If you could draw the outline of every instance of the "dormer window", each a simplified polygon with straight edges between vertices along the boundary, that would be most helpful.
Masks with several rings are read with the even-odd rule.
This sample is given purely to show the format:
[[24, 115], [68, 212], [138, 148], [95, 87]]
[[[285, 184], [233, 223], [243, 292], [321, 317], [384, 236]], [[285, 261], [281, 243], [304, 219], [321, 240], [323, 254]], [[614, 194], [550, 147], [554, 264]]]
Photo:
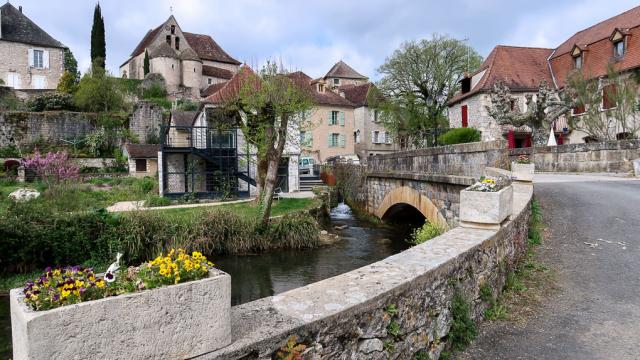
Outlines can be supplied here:
[[318, 92], [323, 93], [324, 91], [324, 85], [322, 84], [318, 84]]
[[625, 50], [625, 43], [623, 40], [617, 41], [619, 42], [614, 43], [614, 57], [617, 58], [621, 58], [624, 56]]
[[461, 80], [461, 93], [464, 94], [470, 92], [471, 88], [471, 77], [466, 77]]
[[333, 82], [335, 86], [339, 86], [340, 84], [340, 79], [336, 78], [332, 80], [334, 81]]
[[574, 68], [577, 69], [581, 69], [583, 65], [583, 51], [576, 45], [575, 45], [571, 53], [574, 61]]
[[615, 29], [610, 38], [611, 43], [612, 41], [613, 47], [613, 54], [614, 60], [618, 60], [622, 58], [626, 52], [626, 48], [625, 35], [620, 29]]

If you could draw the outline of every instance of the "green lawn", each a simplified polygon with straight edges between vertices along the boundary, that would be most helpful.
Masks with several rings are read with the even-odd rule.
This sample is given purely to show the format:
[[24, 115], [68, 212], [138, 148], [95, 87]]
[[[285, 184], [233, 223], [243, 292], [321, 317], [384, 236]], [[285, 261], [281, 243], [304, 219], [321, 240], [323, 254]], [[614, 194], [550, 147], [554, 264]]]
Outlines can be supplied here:
[[[203, 212], [215, 209], [223, 209], [233, 211], [245, 217], [258, 217], [258, 208], [254, 202], [246, 202], [242, 203], [188, 208], [169, 209], [163, 210], [159, 209], [153, 211], [161, 211], [166, 214], [185, 216], [196, 215]], [[294, 212], [306, 210], [310, 209], [321, 204], [320, 200], [316, 199], [302, 198], [304, 199], [284, 198], [273, 202], [271, 216], [279, 216]]]

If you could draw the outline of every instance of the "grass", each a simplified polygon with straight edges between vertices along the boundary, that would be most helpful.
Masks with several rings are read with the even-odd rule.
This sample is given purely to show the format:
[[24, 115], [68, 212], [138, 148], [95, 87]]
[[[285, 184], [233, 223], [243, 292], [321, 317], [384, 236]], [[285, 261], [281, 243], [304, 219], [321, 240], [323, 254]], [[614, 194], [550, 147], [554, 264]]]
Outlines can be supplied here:
[[[205, 212], [213, 208], [218, 209], [230, 210], [246, 218], [257, 217], [258, 215], [258, 208], [256, 204], [252, 202], [244, 202], [242, 203], [230, 204], [213, 206], [209, 206], [186, 208], [162, 209], [154, 210], [163, 212], [164, 214], [175, 215], [188, 216]], [[291, 213], [301, 211], [308, 210], [321, 204], [320, 200], [316, 199], [302, 198], [304, 199], [290, 198], [284, 198], [273, 202], [271, 214], [272, 217], [285, 215]]]

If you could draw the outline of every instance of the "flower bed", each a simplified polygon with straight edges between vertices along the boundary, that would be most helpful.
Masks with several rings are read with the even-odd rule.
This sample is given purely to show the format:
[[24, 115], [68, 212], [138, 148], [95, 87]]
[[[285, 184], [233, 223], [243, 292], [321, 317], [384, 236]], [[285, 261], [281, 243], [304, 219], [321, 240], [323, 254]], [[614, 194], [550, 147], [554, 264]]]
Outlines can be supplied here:
[[505, 220], [512, 214], [513, 192], [513, 188], [507, 179], [501, 178], [496, 179], [484, 178], [479, 182], [460, 192], [460, 216], [461, 226], [470, 227], [490, 228], [491, 229], [499, 228], [501, 223]]
[[535, 169], [535, 164], [531, 163], [529, 157], [523, 154], [524, 155], [519, 155], [516, 161], [512, 162], [511, 167], [512, 175], [514, 180], [528, 182], [532, 182]]
[[26, 285], [24, 289], [11, 290], [11, 310], [14, 359], [55, 358], [188, 358], [226, 346], [231, 342], [230, 329], [230, 276], [212, 267], [202, 254], [195, 252], [190, 255], [181, 250], [172, 251], [138, 267], [119, 270], [118, 260], [102, 275], [94, 274], [91, 269], [78, 267], [48, 268], [42, 276]]

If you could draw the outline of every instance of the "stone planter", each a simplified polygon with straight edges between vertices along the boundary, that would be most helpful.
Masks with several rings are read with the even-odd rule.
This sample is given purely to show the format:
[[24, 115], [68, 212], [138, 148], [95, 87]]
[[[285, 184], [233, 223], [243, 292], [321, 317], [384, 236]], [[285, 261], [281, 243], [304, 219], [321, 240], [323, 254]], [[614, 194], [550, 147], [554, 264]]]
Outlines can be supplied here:
[[500, 224], [508, 218], [512, 214], [513, 202], [513, 187], [510, 185], [497, 192], [485, 192], [462, 190], [460, 194], [460, 225], [464, 227], [468, 227], [494, 229], [500, 228]]
[[512, 162], [511, 165], [512, 176], [514, 180], [526, 182], [532, 182], [535, 169], [535, 164], [532, 163], [528, 164], [521, 164], [516, 162]]
[[231, 343], [230, 312], [231, 279], [228, 274], [214, 269], [206, 279], [66, 306], [46, 311], [34, 311], [27, 307], [23, 300], [22, 289], [13, 289], [10, 293], [11, 317], [14, 360], [31, 359], [147, 359], [155, 358], [176, 359], [189, 358], [227, 346]]

